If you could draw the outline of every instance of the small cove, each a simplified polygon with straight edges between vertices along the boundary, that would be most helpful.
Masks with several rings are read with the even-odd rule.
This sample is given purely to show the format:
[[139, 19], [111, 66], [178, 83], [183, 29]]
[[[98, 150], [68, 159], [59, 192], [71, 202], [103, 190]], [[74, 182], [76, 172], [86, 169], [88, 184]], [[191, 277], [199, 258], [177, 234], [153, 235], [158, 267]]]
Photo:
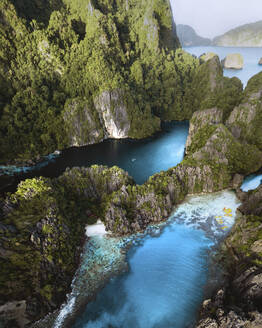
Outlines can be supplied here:
[[2, 188], [6, 191], [15, 191], [17, 183], [22, 180], [39, 176], [51, 177], [57, 177], [63, 173], [67, 167], [71, 168], [77, 166], [106, 165], [110, 167], [115, 165], [125, 170], [135, 179], [136, 183], [141, 184], [145, 182], [150, 176], [162, 170], [166, 170], [176, 165], [183, 160], [185, 145], [188, 133], [189, 125], [187, 120], [182, 122], [171, 122], [162, 124], [162, 131], [151, 137], [141, 140], [122, 139], [120, 140], [110, 139], [106, 140], [101, 143], [82, 147], [75, 147], [67, 149], [61, 152], [60, 156], [54, 158], [44, 165], [37, 165], [18, 175], [14, 175], [14, 170], [9, 170], [10, 180], [13, 180], [9, 187]]
[[[224, 191], [218, 193], [187, 197], [184, 203], [178, 206], [167, 222], [150, 228], [144, 235], [139, 235], [131, 237], [132, 245], [127, 254], [129, 269], [126, 273], [111, 279], [102, 291], [98, 293], [96, 299], [88, 304], [76, 321], [73, 328], [166, 328], [170, 327], [181, 328], [191, 327], [196, 317], [197, 312], [206, 291], [205, 286], [209, 284], [209, 291], [217, 284], [218, 270], [210, 279], [210, 253], [226, 235], [234, 223], [236, 212], [239, 202], [232, 191]], [[74, 306], [80, 293], [88, 293], [90, 276], [86, 276], [90, 268], [91, 257], [111, 258], [114, 267], [114, 260], [119, 259], [118, 249], [122, 246], [121, 241], [106, 237], [95, 236], [90, 239], [97, 245], [90, 254], [88, 250], [84, 254], [77, 280], [73, 284], [73, 292], [68, 300], [68, 306], [63, 308], [54, 326], [55, 328], [62, 327], [67, 316], [77, 312]], [[112, 256], [109, 254], [113, 249]], [[105, 267], [109, 266], [106, 261]]]

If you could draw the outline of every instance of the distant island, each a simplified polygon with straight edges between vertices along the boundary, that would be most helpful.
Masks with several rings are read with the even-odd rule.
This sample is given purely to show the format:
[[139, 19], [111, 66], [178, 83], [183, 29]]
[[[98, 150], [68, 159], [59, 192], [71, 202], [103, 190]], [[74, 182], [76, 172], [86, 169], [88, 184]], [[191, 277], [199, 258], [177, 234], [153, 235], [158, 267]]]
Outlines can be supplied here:
[[243, 25], [231, 30], [220, 36], [215, 37], [213, 40], [212, 44], [216, 46], [228, 46], [251, 47], [262, 47], [262, 20], [257, 22]]
[[258, 21], [258, 22], [242, 25], [236, 28], [230, 30], [222, 35], [215, 37], [213, 40], [199, 36], [191, 26], [181, 24], [177, 25], [177, 33], [182, 46], [206, 46], [213, 45], [211, 46], [238, 47], [262, 47], [262, 21]]
[[210, 39], [199, 36], [192, 27], [188, 25], [178, 24], [177, 27], [177, 34], [182, 46], [207, 46], [211, 45], [211, 41], [212, 42]]

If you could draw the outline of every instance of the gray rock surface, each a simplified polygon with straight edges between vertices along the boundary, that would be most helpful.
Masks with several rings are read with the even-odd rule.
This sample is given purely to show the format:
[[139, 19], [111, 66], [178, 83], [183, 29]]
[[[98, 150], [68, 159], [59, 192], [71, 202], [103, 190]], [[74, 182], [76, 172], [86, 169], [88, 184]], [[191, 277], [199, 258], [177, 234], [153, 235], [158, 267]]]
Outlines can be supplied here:
[[234, 136], [236, 138], [247, 143], [256, 145], [262, 151], [262, 129], [260, 128], [262, 121], [262, 89], [254, 93], [251, 93], [248, 97], [244, 99], [240, 105], [234, 108], [227, 120], [226, 125]]
[[130, 122], [126, 105], [124, 99], [124, 92], [118, 89], [113, 91], [105, 91], [95, 99], [94, 104], [97, 111], [100, 115], [100, 118], [105, 128], [107, 136], [113, 138], [119, 139], [128, 137], [128, 133], [130, 128]]
[[236, 69], [238, 70], [243, 68], [244, 64], [244, 60], [242, 55], [237, 53], [235, 54], [228, 54], [222, 62], [224, 68], [227, 69]]
[[83, 103], [80, 99], [76, 99], [71, 101], [65, 106], [64, 115], [65, 126], [67, 127], [69, 142], [68, 147], [77, 146], [82, 146], [90, 144], [97, 143], [103, 140], [105, 136], [98, 114], [93, 110], [92, 112], [90, 109], [88, 103]]
[[223, 115], [223, 111], [217, 108], [210, 108], [212, 109], [208, 109], [197, 111], [194, 113], [190, 121], [189, 134], [186, 143], [186, 152], [187, 152], [197, 131], [206, 125], [216, 125], [222, 123]]

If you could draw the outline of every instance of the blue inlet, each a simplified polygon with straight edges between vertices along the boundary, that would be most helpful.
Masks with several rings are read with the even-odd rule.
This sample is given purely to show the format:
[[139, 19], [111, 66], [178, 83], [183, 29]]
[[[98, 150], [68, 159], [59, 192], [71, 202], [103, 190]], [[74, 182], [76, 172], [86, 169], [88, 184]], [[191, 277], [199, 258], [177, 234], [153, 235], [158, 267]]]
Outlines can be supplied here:
[[95, 300], [87, 305], [84, 311], [78, 318], [73, 328], [191, 328], [196, 319], [198, 310], [204, 297], [204, 291], [210, 275], [210, 252], [212, 252], [212, 246], [216, 245], [230, 230], [234, 223], [236, 212], [239, 202], [233, 192], [225, 191], [219, 193], [188, 197], [184, 203], [178, 206], [166, 224], [161, 225], [146, 236], [135, 239], [135, 244], [130, 250], [127, 258], [130, 270], [126, 273], [112, 279], [98, 295]]

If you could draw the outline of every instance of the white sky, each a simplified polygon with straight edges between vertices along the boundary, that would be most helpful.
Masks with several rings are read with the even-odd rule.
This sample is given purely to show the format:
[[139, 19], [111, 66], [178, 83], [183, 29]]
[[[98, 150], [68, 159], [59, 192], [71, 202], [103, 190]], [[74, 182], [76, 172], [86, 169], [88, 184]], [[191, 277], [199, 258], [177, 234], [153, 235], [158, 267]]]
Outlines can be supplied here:
[[262, 0], [170, 0], [172, 6], [174, 19], [176, 24], [186, 24], [192, 26], [200, 36], [212, 38], [213, 37], [224, 33], [232, 28], [248, 23], [255, 22], [262, 19]]

